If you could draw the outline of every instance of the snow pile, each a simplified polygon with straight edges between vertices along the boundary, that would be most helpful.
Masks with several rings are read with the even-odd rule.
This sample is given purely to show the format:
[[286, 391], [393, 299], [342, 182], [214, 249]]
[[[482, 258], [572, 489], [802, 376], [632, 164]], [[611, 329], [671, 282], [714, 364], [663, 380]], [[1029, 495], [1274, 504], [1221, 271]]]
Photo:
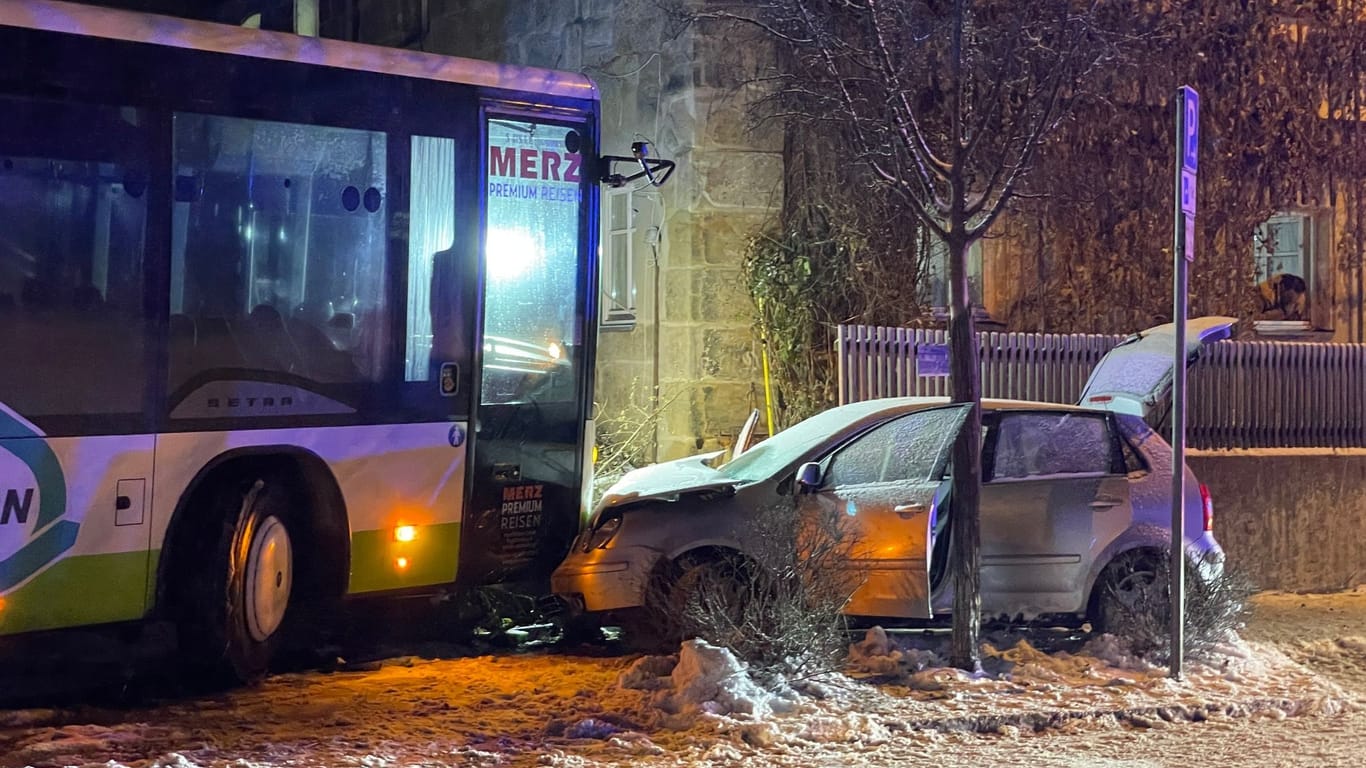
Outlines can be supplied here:
[[619, 733], [622, 729], [611, 723], [594, 718], [586, 718], [571, 726], [566, 730], [565, 734], [568, 738], [579, 739], [583, 738], [592, 739], [606, 739], [614, 734]]
[[1163, 719], [1203, 719], [1239, 701], [1227, 715], [1279, 712], [1283, 715], [1312, 713], [1333, 714], [1350, 705], [1351, 696], [1338, 686], [1321, 679], [1277, 649], [1239, 641], [1225, 644], [1206, 663], [1189, 662], [1184, 681], [1172, 681], [1165, 666], [1156, 666], [1134, 655], [1123, 640], [1107, 634], [1092, 638], [1071, 652], [1063, 650], [1046, 653], [1023, 638], [1006, 638], [981, 645], [982, 671], [973, 674], [944, 665], [947, 637], [892, 636], [875, 627], [849, 649], [851, 675], [877, 675], [882, 694], [904, 688], [904, 696], [894, 702], [878, 702], [874, 696], [860, 704], [864, 712], [895, 708], [915, 727], [1000, 733], [1002, 728], [1049, 728], [1080, 718], [1091, 720], [1117, 715], [1126, 721], [1152, 721], [1146, 713], [1161, 713]]
[[856, 676], [868, 675], [895, 676], [910, 672], [917, 672], [932, 667], [944, 667], [945, 660], [935, 651], [910, 647], [903, 649], [896, 646], [881, 626], [875, 626], [867, 631], [863, 640], [850, 646], [847, 662], [848, 669]]
[[1125, 640], [1108, 633], [1091, 639], [1081, 648], [1080, 654], [1092, 657], [1116, 669], [1148, 673], [1158, 668], [1149, 662], [1134, 654]]
[[836, 714], [819, 713], [802, 719], [792, 736], [792, 740], [826, 744], [838, 743], [847, 744], [859, 744], [870, 747], [882, 745], [892, 740], [893, 734], [884, 719], [857, 712], [844, 712]]
[[678, 658], [670, 656], [641, 656], [617, 677], [620, 688], [648, 691], [657, 691], [672, 687], [671, 673], [678, 663]]
[[652, 702], [659, 709], [671, 715], [741, 715], [761, 720], [776, 713], [789, 713], [796, 709], [796, 693], [780, 683], [777, 690], [769, 690], [752, 679], [746, 666], [729, 649], [715, 646], [695, 638], [682, 644], [678, 657], [641, 657], [619, 677], [621, 687], [654, 692]]
[[56, 727], [44, 727], [36, 729], [15, 744], [14, 752], [30, 762], [41, 762], [60, 758], [70, 760], [74, 756], [97, 756], [145, 741], [148, 737], [157, 738], [175, 738], [178, 734], [171, 729], [149, 726], [143, 722], [111, 726], [92, 724], [73, 724]]

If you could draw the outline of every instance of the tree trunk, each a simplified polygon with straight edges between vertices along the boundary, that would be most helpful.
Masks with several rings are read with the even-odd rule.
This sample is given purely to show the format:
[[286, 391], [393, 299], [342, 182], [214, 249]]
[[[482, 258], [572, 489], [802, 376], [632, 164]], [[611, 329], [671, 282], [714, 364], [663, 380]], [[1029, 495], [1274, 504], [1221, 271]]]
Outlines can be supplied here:
[[951, 664], [968, 672], [980, 669], [978, 641], [980, 632], [980, 487], [981, 447], [980, 372], [979, 351], [975, 335], [967, 270], [968, 240], [960, 228], [950, 232], [947, 244], [950, 252], [949, 350], [952, 400], [959, 403], [972, 403], [972, 408], [953, 449], [951, 500], [951, 562], [954, 590]]

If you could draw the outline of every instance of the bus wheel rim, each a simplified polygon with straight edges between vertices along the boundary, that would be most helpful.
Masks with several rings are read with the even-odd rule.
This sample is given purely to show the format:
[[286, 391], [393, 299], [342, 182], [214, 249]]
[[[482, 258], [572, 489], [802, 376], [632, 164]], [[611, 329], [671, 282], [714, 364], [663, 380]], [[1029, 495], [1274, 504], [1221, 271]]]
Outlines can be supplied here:
[[278, 629], [283, 620], [288, 604], [292, 582], [292, 548], [287, 528], [277, 517], [269, 516], [263, 520], [253, 537], [248, 555], [246, 577], [246, 616], [248, 632], [255, 642], [264, 642]]

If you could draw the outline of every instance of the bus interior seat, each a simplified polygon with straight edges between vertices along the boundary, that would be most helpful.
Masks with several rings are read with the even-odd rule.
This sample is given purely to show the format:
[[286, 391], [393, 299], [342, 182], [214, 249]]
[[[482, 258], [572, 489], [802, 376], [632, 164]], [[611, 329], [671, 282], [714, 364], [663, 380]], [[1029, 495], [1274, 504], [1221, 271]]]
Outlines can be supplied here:
[[105, 303], [104, 297], [100, 290], [88, 282], [75, 289], [72, 296], [72, 309], [83, 312], [92, 312], [103, 308]]
[[196, 329], [194, 319], [185, 314], [178, 313], [170, 315], [168, 324], [169, 366], [168, 374], [171, 387], [176, 388], [186, 380], [192, 371], [196, 344]]
[[353, 336], [355, 329], [355, 316], [349, 312], [337, 312], [328, 319], [325, 325], [327, 335], [333, 347], [337, 349], [349, 349], [353, 340]]
[[24, 280], [21, 291], [21, 301], [24, 308], [31, 312], [52, 309], [55, 303], [55, 291], [51, 285], [45, 281], [35, 277], [29, 277]]
[[331, 335], [308, 321], [297, 318], [290, 318], [286, 323], [287, 328], [313, 378], [320, 382], [354, 381], [358, 374], [349, 350], [346, 346], [339, 346]]
[[222, 317], [200, 317], [197, 322], [197, 335], [194, 350], [194, 370], [201, 371], [216, 368], [239, 368], [244, 366], [245, 358], [227, 319]]
[[269, 304], [259, 304], [250, 311], [246, 325], [261, 367], [274, 370], [303, 374], [306, 367], [304, 358], [288, 331], [284, 319], [278, 309]]

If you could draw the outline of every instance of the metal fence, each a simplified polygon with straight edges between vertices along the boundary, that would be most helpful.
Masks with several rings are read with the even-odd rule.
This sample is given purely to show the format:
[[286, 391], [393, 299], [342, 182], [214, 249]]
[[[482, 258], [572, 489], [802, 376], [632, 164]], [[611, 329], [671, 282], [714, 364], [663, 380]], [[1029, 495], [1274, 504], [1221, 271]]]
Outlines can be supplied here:
[[[1208, 346], [1189, 375], [1188, 442], [1194, 448], [1313, 447], [1366, 447], [1366, 345], [1252, 341], [1226, 341]], [[983, 397], [1076, 403], [1094, 365], [1124, 336], [1004, 333], [979, 333]], [[879, 397], [948, 395], [949, 378], [917, 370], [917, 350], [949, 343], [944, 330], [840, 325], [836, 340], [840, 402], [849, 402]]]

